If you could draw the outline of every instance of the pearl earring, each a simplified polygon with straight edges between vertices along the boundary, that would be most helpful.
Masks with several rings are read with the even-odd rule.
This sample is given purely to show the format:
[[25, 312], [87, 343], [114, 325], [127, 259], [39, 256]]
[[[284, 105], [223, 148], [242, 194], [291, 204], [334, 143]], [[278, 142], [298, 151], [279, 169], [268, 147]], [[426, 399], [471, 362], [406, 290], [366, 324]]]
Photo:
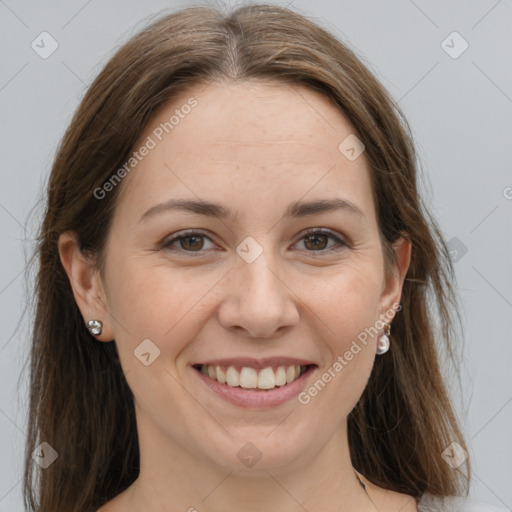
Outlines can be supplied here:
[[96, 336], [100, 335], [102, 331], [102, 327], [103, 325], [101, 321], [97, 320], [90, 320], [87, 325], [89, 331], [91, 335]]
[[390, 334], [390, 324], [385, 323], [382, 331], [382, 335], [379, 338], [377, 343], [376, 354], [381, 355], [385, 353], [389, 350], [390, 344], [389, 336]]

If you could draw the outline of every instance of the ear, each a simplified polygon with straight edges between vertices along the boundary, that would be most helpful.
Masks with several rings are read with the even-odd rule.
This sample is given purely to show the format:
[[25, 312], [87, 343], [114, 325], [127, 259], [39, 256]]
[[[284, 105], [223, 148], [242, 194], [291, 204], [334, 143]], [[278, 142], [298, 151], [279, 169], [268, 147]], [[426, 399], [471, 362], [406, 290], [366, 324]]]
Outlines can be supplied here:
[[75, 300], [82, 314], [85, 325], [90, 320], [100, 320], [103, 324], [101, 335], [94, 336], [100, 341], [112, 341], [114, 337], [112, 329], [105, 290], [99, 271], [92, 260], [81, 252], [75, 233], [71, 232], [65, 232], [60, 235], [58, 245], [60, 259], [70, 282]]
[[411, 241], [402, 236], [392, 245], [396, 256], [396, 263], [389, 274], [385, 276], [385, 280], [381, 294], [380, 307], [380, 314], [384, 315], [388, 318], [388, 322], [391, 323], [391, 320], [396, 312], [396, 307], [400, 302], [402, 293], [403, 283], [410, 264], [412, 245]]

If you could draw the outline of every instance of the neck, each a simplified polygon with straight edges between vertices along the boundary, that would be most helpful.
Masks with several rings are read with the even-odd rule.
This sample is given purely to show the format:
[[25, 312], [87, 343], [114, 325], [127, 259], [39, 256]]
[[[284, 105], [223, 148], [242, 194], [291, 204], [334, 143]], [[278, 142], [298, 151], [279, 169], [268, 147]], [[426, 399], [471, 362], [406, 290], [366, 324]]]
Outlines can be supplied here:
[[170, 444], [168, 439], [157, 431], [148, 432], [146, 425], [140, 425], [139, 432], [144, 432], [143, 441], [139, 438], [141, 464], [139, 477], [124, 494], [124, 510], [131, 512], [158, 510], [165, 512], [180, 510], [191, 512], [235, 512], [243, 508], [244, 512], [259, 512], [263, 510], [278, 510], [284, 512], [295, 512], [299, 510], [321, 510], [327, 512], [363, 512], [376, 510], [350, 462], [346, 424], [329, 441], [325, 446], [305, 463], [283, 467], [265, 467], [263, 458], [249, 472], [241, 473], [234, 469], [223, 469], [211, 462], [199, 460], [177, 443]]

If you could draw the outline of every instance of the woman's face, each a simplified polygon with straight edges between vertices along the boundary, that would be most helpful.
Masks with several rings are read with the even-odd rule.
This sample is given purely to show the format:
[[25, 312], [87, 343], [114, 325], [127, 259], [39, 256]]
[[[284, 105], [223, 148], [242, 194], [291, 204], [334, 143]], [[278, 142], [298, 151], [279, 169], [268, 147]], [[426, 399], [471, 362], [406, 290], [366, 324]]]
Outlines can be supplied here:
[[[134, 394], [141, 449], [161, 450], [162, 456], [178, 452], [232, 471], [246, 472], [259, 457], [258, 468], [278, 471], [306, 463], [344, 431], [347, 416], [364, 390], [374, 362], [377, 337], [371, 329], [384, 313], [389, 321], [398, 302], [409, 255], [407, 246], [398, 248], [402, 273], [386, 280], [368, 167], [353, 136], [355, 130], [333, 104], [316, 92], [300, 87], [254, 81], [228, 85], [215, 83], [192, 89], [158, 111], [133, 150], [138, 152], [137, 163], [124, 178], [109, 235], [102, 283], [109, 314], [103, 318], [106, 332], [116, 341], [126, 379]], [[323, 208], [335, 199], [339, 206]], [[294, 365], [306, 371], [298, 377]]]

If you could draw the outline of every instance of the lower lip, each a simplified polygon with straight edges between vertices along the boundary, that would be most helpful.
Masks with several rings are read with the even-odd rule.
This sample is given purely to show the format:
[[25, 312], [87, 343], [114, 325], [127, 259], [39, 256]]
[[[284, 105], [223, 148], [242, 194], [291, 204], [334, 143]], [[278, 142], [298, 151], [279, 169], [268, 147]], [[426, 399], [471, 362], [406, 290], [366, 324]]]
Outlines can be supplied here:
[[262, 409], [278, 406], [296, 397], [303, 389], [306, 381], [317, 366], [310, 366], [307, 370], [294, 381], [289, 384], [268, 390], [264, 390], [246, 389], [238, 387], [232, 387], [226, 384], [223, 384], [205, 375], [198, 370], [193, 368], [198, 377], [214, 392], [219, 396], [228, 402], [237, 406], [245, 408]]

